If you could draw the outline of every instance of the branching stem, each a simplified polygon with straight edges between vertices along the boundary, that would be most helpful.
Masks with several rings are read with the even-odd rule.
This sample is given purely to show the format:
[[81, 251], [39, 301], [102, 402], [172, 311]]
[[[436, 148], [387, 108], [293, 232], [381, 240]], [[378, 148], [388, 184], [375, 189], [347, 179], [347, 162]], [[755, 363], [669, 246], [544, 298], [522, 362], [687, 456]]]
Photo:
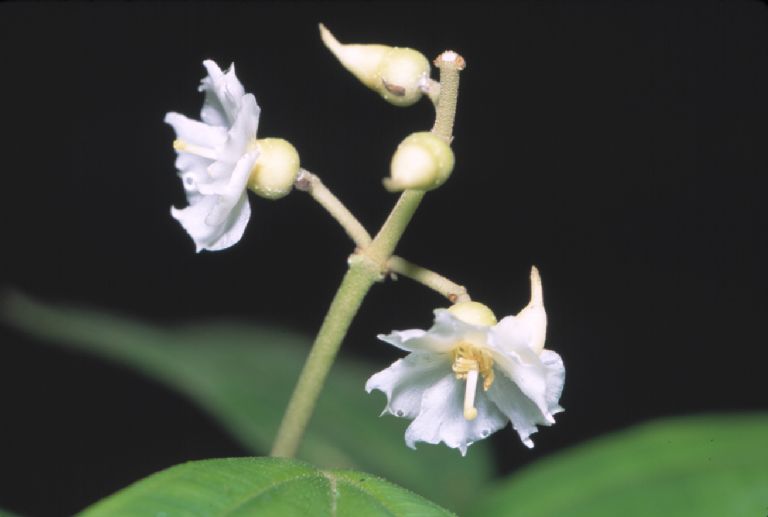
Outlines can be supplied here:
[[295, 182], [295, 187], [299, 190], [307, 192], [316, 201], [339, 223], [349, 236], [355, 243], [358, 248], [362, 249], [368, 246], [372, 240], [370, 235], [363, 226], [347, 208], [323, 183], [318, 176], [304, 169], [301, 169]]
[[[363, 227], [337, 198], [324, 187], [318, 178], [303, 170], [304, 180], [297, 187], [310, 193], [342, 226], [358, 246], [358, 250], [350, 259], [350, 266], [333, 300], [305, 363], [280, 426], [272, 451], [272, 456], [292, 457], [296, 454], [314, 409], [321, 390], [348, 329], [370, 287], [377, 281], [383, 280], [383, 273], [401, 237], [424, 196], [424, 191], [405, 190], [373, 241]], [[446, 51], [435, 60], [435, 64], [440, 70], [440, 88], [436, 108], [436, 119], [432, 131], [447, 142], [451, 142], [458, 93], [459, 73], [464, 67], [464, 59], [454, 52]]]

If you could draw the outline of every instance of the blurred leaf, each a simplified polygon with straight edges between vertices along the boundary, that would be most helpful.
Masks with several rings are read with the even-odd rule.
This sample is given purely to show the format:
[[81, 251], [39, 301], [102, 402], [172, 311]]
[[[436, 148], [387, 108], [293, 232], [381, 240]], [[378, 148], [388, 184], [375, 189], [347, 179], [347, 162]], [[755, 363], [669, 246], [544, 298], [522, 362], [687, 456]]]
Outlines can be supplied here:
[[86, 517], [129, 515], [168, 516], [274, 516], [284, 517], [297, 516], [409, 516], [414, 515], [444, 517], [452, 514], [425, 499], [376, 477], [353, 471], [322, 471], [299, 461], [268, 458], [237, 458], [199, 461], [175, 466], [150, 476], [93, 505], [79, 515]]
[[[267, 453], [309, 347], [310, 338], [285, 329], [232, 323], [221, 323], [164, 329], [101, 313], [37, 303], [19, 295], [5, 297], [2, 313], [6, 321], [31, 335], [92, 353], [121, 364], [126, 364], [182, 392], [219, 420], [232, 434], [255, 454]], [[385, 404], [384, 396], [365, 394], [364, 386], [366, 378], [383, 367], [339, 359], [333, 369], [310, 425], [299, 457], [322, 467], [353, 468], [374, 472], [458, 511], [491, 476], [493, 469], [489, 448], [483, 443], [473, 445], [465, 459], [455, 450], [440, 446], [421, 446], [417, 452], [407, 448], [404, 442], [406, 420], [379, 416]]]
[[642, 425], [592, 441], [548, 458], [524, 469], [481, 497], [470, 513], [475, 516], [568, 517], [644, 517], [653, 515], [683, 517], [765, 517], [768, 513], [768, 414], [743, 415], [735, 414], [690, 417], [664, 420]]
[[6, 510], [4, 510], [0, 508], [0, 517], [17, 517], [17, 514], [12, 513]]

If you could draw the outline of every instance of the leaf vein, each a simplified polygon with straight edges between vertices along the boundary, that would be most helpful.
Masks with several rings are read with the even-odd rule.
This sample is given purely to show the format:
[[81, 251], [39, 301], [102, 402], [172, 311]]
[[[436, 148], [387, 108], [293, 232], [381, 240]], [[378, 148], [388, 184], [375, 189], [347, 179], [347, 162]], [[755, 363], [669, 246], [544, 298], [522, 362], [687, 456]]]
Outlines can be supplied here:
[[255, 493], [251, 493], [239, 501], [234, 505], [226, 509], [222, 509], [221, 517], [222, 516], [230, 515], [247, 504], [282, 486], [304, 480], [307, 480], [320, 477], [315, 474], [307, 474], [286, 479], [275, 483], [262, 489]]

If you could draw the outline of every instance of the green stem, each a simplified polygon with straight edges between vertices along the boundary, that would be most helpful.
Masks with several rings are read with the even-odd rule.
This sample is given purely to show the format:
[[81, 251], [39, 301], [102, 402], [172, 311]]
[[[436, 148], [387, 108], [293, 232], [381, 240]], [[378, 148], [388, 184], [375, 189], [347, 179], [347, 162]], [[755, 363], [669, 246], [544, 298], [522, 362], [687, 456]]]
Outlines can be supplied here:
[[[440, 70], [440, 91], [436, 109], [436, 117], [432, 132], [450, 144], [452, 139], [452, 133], [457, 103], [460, 71], [465, 68], [465, 61], [461, 56], [451, 51], [446, 51], [436, 58], [434, 63]], [[395, 250], [396, 246], [423, 198], [426, 191], [412, 190], [406, 190], [401, 195], [392, 211], [371, 244], [366, 253], [372, 260], [385, 263]]]
[[293, 457], [296, 453], [313, 411], [321, 390], [345, 335], [367, 292], [380, 275], [366, 262], [359, 260], [352, 263], [343, 280], [332, 302], [306, 361], [277, 434], [271, 455], [278, 457]]
[[358, 248], [364, 248], [371, 243], [371, 236], [363, 226], [337, 197], [329, 190], [317, 176], [304, 169], [301, 169], [295, 183], [297, 189], [306, 192], [326, 210], [342, 227], [348, 235], [355, 243]]
[[398, 243], [419, 205], [425, 194], [425, 191], [415, 190], [406, 190], [401, 195], [385, 222], [371, 244], [366, 251], [366, 254], [373, 260], [380, 263], [385, 263], [394, 251]]
[[[374, 282], [382, 279], [382, 272], [424, 195], [424, 191], [406, 190], [401, 196], [389, 216], [371, 244], [363, 247], [350, 258], [350, 266], [334, 298], [305, 363], [278, 431], [271, 456], [292, 457], [296, 454], [324, 383], [347, 331], [365, 296]], [[436, 110], [436, 120], [432, 131], [450, 144], [458, 91], [459, 73], [464, 67], [464, 59], [452, 52], [444, 52], [434, 63], [440, 70], [441, 87]], [[362, 233], [349, 230], [354, 224], [342, 224], [355, 241], [364, 240]], [[323, 205], [333, 214], [332, 205]], [[351, 219], [334, 216], [338, 221]], [[352, 233], [359, 233], [356, 239]]]
[[433, 133], [442, 138], [450, 144], [452, 139], [452, 132], [455, 116], [458, 97], [459, 79], [459, 74], [466, 66], [465, 60], [458, 54], [452, 51], [445, 51], [435, 59], [434, 63], [440, 70], [440, 89], [436, 113], [436, 119], [432, 131]]
[[401, 257], [392, 255], [387, 262], [387, 267], [388, 271], [402, 275], [420, 283], [444, 296], [452, 303], [467, 302], [471, 300], [466, 288], [433, 271], [417, 265], [406, 260]]

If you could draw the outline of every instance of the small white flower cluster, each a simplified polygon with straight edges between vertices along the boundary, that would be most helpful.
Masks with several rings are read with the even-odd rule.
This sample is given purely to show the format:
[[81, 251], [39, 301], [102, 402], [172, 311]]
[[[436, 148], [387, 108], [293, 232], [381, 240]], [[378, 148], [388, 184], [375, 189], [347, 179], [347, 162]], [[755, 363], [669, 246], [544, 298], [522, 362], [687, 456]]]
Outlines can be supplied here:
[[[429, 330], [411, 329], [378, 336], [382, 340], [410, 353], [367, 380], [366, 391], [381, 390], [387, 397], [386, 413], [413, 420], [404, 434], [407, 445], [414, 449], [417, 442], [442, 443], [465, 454], [469, 446], [511, 423], [526, 446], [534, 447], [530, 436], [541, 425], [554, 424], [566, 373], [560, 355], [544, 348], [547, 321], [539, 272], [534, 266], [531, 272], [531, 300], [519, 314], [498, 321], [489, 307], [476, 302], [460, 302], [447, 309], [435, 309], [435, 323]], [[260, 109], [253, 94], [245, 93], [232, 65], [225, 73], [211, 60], [203, 61], [208, 73], [198, 88], [205, 96], [200, 122], [171, 111], [164, 119], [176, 132], [177, 165], [189, 205], [181, 209], [172, 207], [170, 211], [194, 240], [197, 251], [225, 249], [240, 241], [251, 214], [247, 189], [266, 199], [277, 199], [290, 192], [299, 171], [299, 155], [290, 143], [278, 138], [256, 139]], [[391, 104], [405, 106], [417, 101], [429, 76], [429, 62], [416, 51], [377, 45], [342, 45], [321, 25], [322, 39], [348, 69]], [[453, 170], [454, 158], [448, 141], [428, 132], [413, 133], [402, 142], [392, 159], [391, 176], [383, 182], [389, 190], [429, 190], [444, 183]]]
[[436, 444], [442, 442], [465, 455], [468, 446], [502, 428], [510, 421], [526, 446], [534, 447], [530, 435], [537, 431], [537, 425], [551, 425], [555, 421], [553, 415], [563, 410], [558, 403], [564, 383], [565, 372], [562, 360], [556, 352], [544, 349], [546, 322], [541, 283], [537, 269], [533, 268], [531, 274], [531, 301], [517, 316], [507, 316], [497, 323], [494, 314], [485, 306], [476, 302], [458, 303], [448, 309], [436, 309], [434, 325], [428, 331], [413, 329], [378, 336], [384, 341], [411, 353], [367, 380], [366, 391], [379, 390], [387, 396], [388, 402], [384, 412], [414, 420], [406, 430], [405, 439], [408, 446], [414, 448], [417, 442]]

